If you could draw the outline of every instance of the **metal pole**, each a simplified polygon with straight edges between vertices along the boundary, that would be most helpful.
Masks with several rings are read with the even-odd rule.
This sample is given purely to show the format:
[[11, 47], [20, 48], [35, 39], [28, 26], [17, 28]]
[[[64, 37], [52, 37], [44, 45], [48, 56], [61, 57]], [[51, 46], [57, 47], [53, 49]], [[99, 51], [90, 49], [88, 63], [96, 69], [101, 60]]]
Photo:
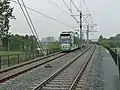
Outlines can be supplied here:
[[20, 63], [19, 58], [20, 60], [19, 55], [20, 54], [17, 55], [18, 59], [18, 65]]
[[118, 45], [117, 41], [116, 39], [116, 43], [117, 47], [116, 49], [117, 59], [117, 67], [118, 65], [118, 49], [117, 51]]
[[89, 43], [89, 25], [87, 25], [87, 33], [86, 31], [87, 37], [87, 46]]
[[9, 59], [10, 59], [8, 54], [8, 67], [10, 66], [10, 60]]
[[1, 55], [0, 58], [0, 70], [2, 66], [1, 61]]
[[117, 62], [119, 75], [119, 80], [120, 78], [120, 64], [119, 61], [120, 63], [119, 58], [119, 53], [118, 48], [119, 48], [118, 44], [118, 40], [116, 40], [117, 42], [117, 50], [116, 48], [117, 56]]
[[27, 62], [27, 53], [25, 53], [26, 59]]
[[118, 60], [119, 65], [118, 63], [119, 67], [118, 65], [119, 71], [119, 80], [120, 78], [120, 54], [118, 54], [119, 62]]
[[82, 10], [80, 13], [80, 48], [82, 48]]
[[71, 4], [71, 0], [69, 1], [70, 5], [70, 11], [72, 12]]
[[19, 47], [21, 53], [21, 40], [20, 42], [20, 46]]
[[8, 52], [9, 50], [9, 35], [8, 37]]

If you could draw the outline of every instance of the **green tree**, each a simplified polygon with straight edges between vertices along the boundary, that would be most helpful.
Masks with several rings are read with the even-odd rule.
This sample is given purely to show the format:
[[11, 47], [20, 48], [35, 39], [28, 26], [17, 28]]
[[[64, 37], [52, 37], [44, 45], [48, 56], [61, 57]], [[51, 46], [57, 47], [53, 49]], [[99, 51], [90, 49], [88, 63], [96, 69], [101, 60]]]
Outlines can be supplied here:
[[53, 43], [48, 43], [47, 47], [49, 48], [47, 49], [58, 48], [60, 47], [60, 43], [58, 42], [51, 42]]
[[0, 0], [0, 37], [2, 40], [3, 46], [6, 47], [7, 47], [10, 34], [9, 30], [10, 26], [9, 21], [10, 23], [10, 19], [15, 19], [15, 16], [12, 15], [13, 9], [14, 8], [10, 7], [10, 0]]
[[37, 47], [37, 38], [34, 36], [30, 36], [26, 35], [24, 36], [16, 34], [17, 35], [12, 35], [12, 36], [10, 40], [10, 50], [12, 51], [16, 51], [29, 52], [35, 52]]
[[102, 45], [106, 47], [110, 47], [109, 40], [105, 39], [106, 40], [102, 40], [101, 43]]
[[101, 43], [103, 39], [104, 39], [102, 35], [101, 34], [98, 40], [99, 43]]

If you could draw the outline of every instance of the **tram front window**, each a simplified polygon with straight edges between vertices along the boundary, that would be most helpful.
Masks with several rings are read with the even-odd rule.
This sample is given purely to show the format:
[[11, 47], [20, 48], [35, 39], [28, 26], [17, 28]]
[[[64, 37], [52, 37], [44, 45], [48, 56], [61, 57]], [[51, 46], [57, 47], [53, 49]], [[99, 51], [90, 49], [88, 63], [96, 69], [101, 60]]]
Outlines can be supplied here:
[[70, 43], [70, 39], [68, 38], [62, 38], [61, 40], [61, 44], [69, 44]]

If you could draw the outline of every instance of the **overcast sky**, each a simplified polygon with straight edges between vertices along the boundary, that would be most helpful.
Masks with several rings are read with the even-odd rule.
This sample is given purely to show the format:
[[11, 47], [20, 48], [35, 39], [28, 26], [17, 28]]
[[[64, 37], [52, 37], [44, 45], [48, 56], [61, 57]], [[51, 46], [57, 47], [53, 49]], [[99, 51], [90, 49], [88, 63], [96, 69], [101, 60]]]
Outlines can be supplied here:
[[[120, 0], [85, 0], [86, 3], [92, 15], [92, 16], [94, 23], [98, 25], [97, 30], [99, 31], [90, 36], [92, 38], [98, 38], [101, 33], [104, 37], [108, 37], [116, 35], [120, 30], [120, 4]], [[67, 13], [69, 12], [63, 3], [62, 0], [51, 0], [54, 2], [61, 8], [62, 8], [62, 10], [58, 8], [57, 8], [46, 0], [24, 0], [24, 1], [26, 5], [27, 6], [38, 11], [50, 16], [64, 23], [73, 27], [78, 26], [76, 23], [76, 21]], [[40, 38], [47, 36], [54, 36], [58, 37], [61, 32], [64, 31], [72, 29], [64, 25], [58, 23], [43, 16], [39, 14], [29, 10], [29, 12], [34, 23], [37, 31]], [[30, 30], [27, 24], [20, 8], [19, 5], [18, 5], [13, 2], [12, 1], [11, 6], [14, 7], [14, 14], [16, 18], [16, 20], [12, 20], [11, 23], [11, 29], [12, 33], [17, 34], [15, 33], [22, 34], [31, 34]], [[80, 0], [73, 0], [76, 4], [79, 8], [80, 7], [79, 4]], [[85, 8], [83, 4], [83, 14], [85, 14], [87, 13]], [[74, 14], [78, 14], [74, 8], [73, 9]], [[69, 5], [68, 1], [70, 0], [65, 0], [68, 5]]]

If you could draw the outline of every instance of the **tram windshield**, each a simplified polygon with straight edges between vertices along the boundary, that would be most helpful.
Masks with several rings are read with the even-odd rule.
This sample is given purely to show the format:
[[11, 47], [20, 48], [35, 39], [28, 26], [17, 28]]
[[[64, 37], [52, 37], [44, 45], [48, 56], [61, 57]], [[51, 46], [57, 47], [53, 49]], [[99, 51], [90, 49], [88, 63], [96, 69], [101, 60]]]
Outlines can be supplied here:
[[62, 44], [69, 44], [70, 42], [70, 37], [61, 37], [60, 42]]

